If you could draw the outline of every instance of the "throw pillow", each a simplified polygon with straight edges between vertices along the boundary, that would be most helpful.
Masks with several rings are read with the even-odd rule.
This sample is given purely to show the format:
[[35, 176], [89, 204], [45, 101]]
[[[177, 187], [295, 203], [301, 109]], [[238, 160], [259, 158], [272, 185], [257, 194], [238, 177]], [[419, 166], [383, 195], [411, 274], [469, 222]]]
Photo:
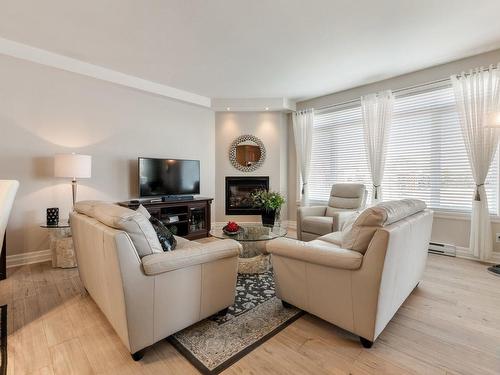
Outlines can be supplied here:
[[147, 209], [141, 204], [140, 204], [136, 211], [142, 214], [149, 220], [151, 217], [151, 215]]
[[155, 217], [151, 216], [149, 219], [158, 237], [158, 239], [164, 251], [171, 251], [175, 249], [177, 242], [174, 236], [170, 230], [165, 226], [165, 224]]

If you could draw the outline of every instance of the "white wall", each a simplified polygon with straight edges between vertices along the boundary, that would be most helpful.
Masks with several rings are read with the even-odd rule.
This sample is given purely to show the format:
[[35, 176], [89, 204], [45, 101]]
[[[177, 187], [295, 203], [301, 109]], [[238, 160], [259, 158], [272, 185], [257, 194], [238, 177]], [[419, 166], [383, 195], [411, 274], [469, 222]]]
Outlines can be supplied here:
[[78, 199], [102, 199], [116, 201], [137, 197], [137, 156], [143, 156], [200, 159], [201, 163], [201, 195], [215, 197], [215, 139], [214, 112], [208, 109], [178, 102], [132, 89], [0, 55], [0, 179], [19, 179], [20, 187], [7, 232], [8, 244], [8, 255], [48, 249], [47, 233], [38, 226], [45, 221], [45, 207], [59, 207], [62, 215], [67, 217], [71, 204], [71, 188], [69, 180], [53, 178], [53, 154], [61, 152], [75, 152], [89, 154], [93, 157], [92, 178], [80, 181]]
[[[260, 217], [251, 215], [235, 215], [229, 216], [225, 215], [225, 176], [270, 176], [270, 190], [278, 191], [287, 196], [288, 178], [288, 126], [285, 114], [278, 112], [218, 112], [215, 117], [216, 171], [216, 221], [221, 222], [232, 220], [243, 222], [260, 221]], [[249, 134], [258, 137], [264, 144], [266, 148], [266, 159], [263, 165], [257, 170], [253, 172], [241, 172], [231, 165], [228, 155], [230, 146], [234, 139], [243, 134]], [[282, 220], [287, 219], [287, 207], [283, 207], [282, 212]]]
[[[453, 74], [459, 73], [480, 66], [486, 66], [500, 62], [500, 49], [490, 52], [478, 55], [408, 74], [367, 85], [320, 97], [297, 103], [297, 109], [311, 108], [318, 108], [336, 104], [356, 99], [363, 95], [387, 89], [395, 90], [446, 78]], [[432, 236], [433, 241], [441, 242], [455, 245], [460, 247], [469, 248], [470, 219], [467, 216], [463, 217], [453, 217], [436, 215], [434, 222]], [[496, 221], [492, 225], [493, 237], [497, 231], [500, 233], [500, 222]], [[495, 250], [500, 251], [500, 243], [494, 242]]]

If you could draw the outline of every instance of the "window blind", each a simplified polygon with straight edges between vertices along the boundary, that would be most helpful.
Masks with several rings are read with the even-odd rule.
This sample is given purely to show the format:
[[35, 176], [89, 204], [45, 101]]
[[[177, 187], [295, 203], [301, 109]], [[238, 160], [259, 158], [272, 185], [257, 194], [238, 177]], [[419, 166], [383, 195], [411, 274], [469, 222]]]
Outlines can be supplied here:
[[364, 182], [370, 192], [371, 180], [369, 172], [363, 140], [363, 133], [361, 107], [357, 106], [338, 109], [334, 111], [319, 112], [315, 113], [313, 131], [312, 158], [309, 182], [309, 198], [312, 203], [317, 203], [327, 201], [330, 194], [332, 184], [346, 182]]
[[[447, 84], [417, 93], [403, 94], [396, 97], [392, 125], [387, 150], [386, 165], [382, 187], [385, 200], [399, 199], [407, 197], [422, 199], [432, 208], [453, 211], [471, 211], [473, 194], [475, 187], [462, 138], [458, 114], [456, 110], [454, 96], [451, 86]], [[490, 213], [497, 213], [497, 197], [498, 163], [494, 161], [485, 186], [487, 191]]]
[[[452, 89], [450, 83], [442, 83], [438, 85], [428, 85], [415, 90], [400, 91], [396, 96], [392, 126], [387, 146], [386, 166], [382, 186], [384, 200], [400, 199], [410, 197], [424, 200], [431, 208], [449, 211], [470, 212], [475, 187], [463, 142]], [[309, 186], [310, 199], [313, 204], [327, 201], [332, 184], [342, 182], [360, 182], [365, 183], [371, 196], [371, 182], [364, 143], [361, 108], [359, 102], [348, 106], [339, 106], [316, 112], [314, 121], [310, 179]], [[490, 213], [498, 215], [498, 155], [496, 155], [488, 176], [485, 186], [487, 192]]]

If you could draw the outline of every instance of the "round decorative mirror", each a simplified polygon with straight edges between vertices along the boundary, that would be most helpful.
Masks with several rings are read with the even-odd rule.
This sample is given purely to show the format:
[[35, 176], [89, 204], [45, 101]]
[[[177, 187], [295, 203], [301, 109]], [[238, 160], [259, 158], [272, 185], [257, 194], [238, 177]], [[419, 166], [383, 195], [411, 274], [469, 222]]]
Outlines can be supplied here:
[[254, 171], [262, 165], [266, 156], [266, 151], [264, 145], [260, 139], [251, 135], [242, 135], [234, 140], [229, 151], [229, 158], [232, 165], [237, 169], [241, 171], [248, 172]]

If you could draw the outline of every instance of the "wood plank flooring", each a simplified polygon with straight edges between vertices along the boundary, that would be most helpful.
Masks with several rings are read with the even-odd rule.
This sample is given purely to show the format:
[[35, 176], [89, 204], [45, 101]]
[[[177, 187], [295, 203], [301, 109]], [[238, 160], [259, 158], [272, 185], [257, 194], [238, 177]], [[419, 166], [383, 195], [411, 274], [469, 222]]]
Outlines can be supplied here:
[[[335, 327], [311, 315], [305, 315], [225, 371], [224, 375], [252, 374], [500, 374], [500, 278], [487, 273], [483, 264], [466, 260], [430, 255], [424, 280], [412, 294], [370, 350], [361, 347], [356, 336]], [[8, 374], [148, 374], [197, 374], [196, 370], [167, 341], [161, 341], [148, 350], [142, 362], [134, 362], [120, 340], [95, 304], [82, 287], [77, 270], [52, 269], [48, 262], [9, 269], [8, 279], [0, 283], [0, 304], [8, 304], [9, 343]]]

